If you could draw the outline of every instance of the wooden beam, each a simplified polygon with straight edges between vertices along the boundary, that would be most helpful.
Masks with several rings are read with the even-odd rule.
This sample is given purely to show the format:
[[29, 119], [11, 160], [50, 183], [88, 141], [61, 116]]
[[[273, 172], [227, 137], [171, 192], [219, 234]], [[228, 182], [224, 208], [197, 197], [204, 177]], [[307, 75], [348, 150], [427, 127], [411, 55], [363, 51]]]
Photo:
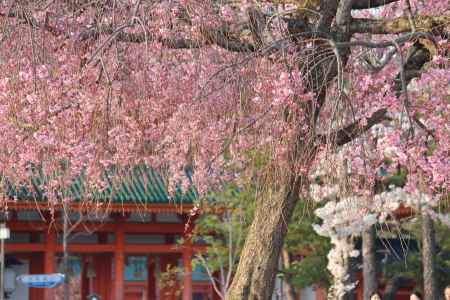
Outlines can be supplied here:
[[[149, 234], [158, 233], [167, 233], [180, 234], [184, 232], [184, 224], [174, 223], [121, 223], [123, 231], [127, 233], [145, 233]], [[48, 227], [47, 223], [38, 221], [8, 221], [8, 226], [12, 231], [31, 232], [47, 231]], [[114, 232], [117, 227], [115, 223], [90, 223], [86, 224], [80, 224], [73, 229], [74, 232], [83, 232], [87, 231], [92, 232]], [[59, 224], [54, 224], [51, 226], [56, 227], [58, 231], [62, 231], [62, 226]]]
[[155, 245], [149, 244], [127, 244], [126, 247], [126, 253], [135, 253], [133, 254], [142, 253], [181, 253], [182, 251], [181, 247], [179, 245], [169, 244], [159, 244]]
[[[75, 211], [91, 212], [93, 211], [101, 213], [119, 212], [120, 213], [134, 212], [159, 213], [189, 213], [194, 206], [191, 204], [142, 204], [137, 202], [135, 203], [101, 203], [89, 201], [80, 201], [82, 202], [70, 204], [70, 210]], [[44, 201], [40, 202], [32, 201], [27, 202], [23, 201], [17, 202], [15, 201], [8, 200], [1, 203], [1, 207], [7, 207], [11, 210], [39, 210], [44, 212], [53, 209], [59, 210], [63, 207], [59, 204], [51, 204]]]
[[[156, 245], [148, 244], [127, 244], [126, 247], [125, 252], [130, 254], [149, 253], [180, 253], [180, 254], [184, 252], [184, 247], [176, 244], [160, 244]], [[192, 249], [193, 252], [205, 252], [207, 247], [203, 246], [193, 246]]]
[[[123, 251], [126, 254], [139, 254], [146, 253], [144, 254], [157, 253], [183, 253], [185, 247], [175, 244], [126, 244], [126, 248], [125, 245]], [[54, 245], [51, 250], [46, 244], [38, 243], [5, 243], [5, 249], [10, 252], [26, 253], [33, 252], [45, 252], [49, 251], [54, 254], [63, 252], [62, 245]], [[117, 244], [69, 244], [69, 251], [73, 253], [81, 253], [85, 254], [90, 253], [115, 253], [118, 246]], [[206, 251], [206, 246], [192, 246], [192, 252], [202, 252]]]
[[[114, 251], [116, 247], [114, 244], [69, 244], [68, 248], [70, 253], [99, 253], [110, 252], [114, 252]], [[58, 253], [59, 252], [63, 252], [62, 246], [58, 245], [56, 249]]]
[[44, 222], [34, 221], [9, 221], [8, 223], [8, 227], [9, 227], [11, 231], [18, 232], [44, 232], [48, 230], [49, 226], [48, 224]]
[[[56, 245], [52, 251], [48, 249], [47, 245], [43, 244], [35, 243], [9, 243], [5, 245], [5, 249], [9, 252], [17, 252], [21, 253], [36, 252], [49, 252], [54, 254], [63, 252], [62, 245]], [[70, 252], [77, 253], [100, 253], [111, 252], [111, 253], [115, 251], [115, 245], [111, 244], [70, 244], [68, 248]], [[49, 266], [49, 261], [47, 266]]]
[[30, 252], [45, 252], [46, 250], [46, 246], [45, 244], [37, 243], [6, 243], [5, 246], [5, 250], [9, 252], [29, 253]]

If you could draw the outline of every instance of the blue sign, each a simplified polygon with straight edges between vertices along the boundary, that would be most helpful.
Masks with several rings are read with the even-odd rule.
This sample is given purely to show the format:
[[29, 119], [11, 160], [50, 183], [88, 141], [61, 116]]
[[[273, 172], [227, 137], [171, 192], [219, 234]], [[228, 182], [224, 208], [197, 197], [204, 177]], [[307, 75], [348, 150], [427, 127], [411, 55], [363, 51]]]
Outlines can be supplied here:
[[54, 274], [47, 274], [25, 275], [21, 275], [17, 277], [18, 281], [23, 283], [24, 284], [28, 287], [37, 288], [53, 288], [59, 285], [64, 282], [64, 274], [56, 273]]

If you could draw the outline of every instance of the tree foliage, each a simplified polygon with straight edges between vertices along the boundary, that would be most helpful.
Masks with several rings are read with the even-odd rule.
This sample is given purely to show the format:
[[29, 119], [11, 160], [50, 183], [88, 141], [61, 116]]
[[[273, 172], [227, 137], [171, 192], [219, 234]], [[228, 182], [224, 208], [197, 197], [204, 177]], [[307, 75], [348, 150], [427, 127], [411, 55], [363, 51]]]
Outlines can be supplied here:
[[317, 285], [323, 288], [328, 289], [331, 284], [331, 276], [327, 268], [327, 255], [331, 247], [329, 239], [318, 235], [313, 228], [313, 224], [320, 222], [319, 218], [314, 215], [313, 211], [314, 207], [306, 202], [301, 202], [297, 205], [292, 221], [289, 225], [288, 233], [286, 237], [287, 248], [290, 254], [296, 256], [297, 259], [293, 261], [290, 269], [286, 270], [288, 280], [297, 288], [302, 288]]
[[[309, 174], [320, 166], [321, 158], [342, 150], [351, 170], [349, 189], [354, 195], [365, 196], [373, 191], [379, 169], [388, 157], [392, 169], [400, 165], [408, 172], [405, 192], [422, 196], [430, 203], [449, 188], [449, 88], [448, 39], [449, 4], [447, 0], [385, 0], [255, 1], [97, 1], [3, 1], [0, 5], [0, 117], [1, 137], [0, 164], [3, 197], [10, 199], [10, 185], [34, 187], [35, 165], [48, 178], [39, 187], [51, 204], [74, 200], [60, 192], [68, 190], [76, 176], [84, 177], [83, 198], [93, 202], [92, 193], [110, 187], [116, 188], [137, 164], [161, 170], [171, 193], [178, 184], [184, 189], [194, 183], [200, 195], [238, 178], [251, 163], [248, 158], [249, 149], [267, 153], [268, 164], [255, 176], [268, 192], [259, 193], [255, 213], [228, 299], [267, 299], [271, 296], [277, 262], [289, 221], [297, 201], [306, 197], [310, 186]], [[195, 169], [192, 179], [185, 176], [186, 166]], [[114, 169], [115, 176], [106, 176], [105, 169]]]
[[[420, 218], [417, 218], [404, 224], [403, 229], [402, 236], [409, 236], [413, 242], [417, 243], [417, 247], [413, 247], [405, 248], [402, 257], [404, 254], [404, 259], [397, 259], [388, 264], [385, 265], [383, 269], [383, 280], [386, 281], [400, 274], [412, 280], [417, 285], [417, 289], [423, 290], [423, 270], [421, 253], [422, 249], [421, 245], [422, 235]], [[435, 222], [437, 251], [436, 257], [437, 282], [440, 292], [446, 286], [448, 285], [448, 280], [450, 273], [450, 242], [448, 234], [448, 226], [437, 221]], [[405, 243], [406, 246], [411, 243]]]
[[200, 243], [206, 246], [206, 253], [199, 253], [195, 256], [194, 265], [199, 265], [204, 271], [204, 275], [208, 276], [214, 287], [216, 293], [223, 299], [231, 283], [232, 276], [236, 269], [239, 257], [241, 253], [245, 238], [253, 217], [255, 200], [255, 189], [252, 185], [241, 189], [232, 184], [225, 187], [222, 191], [210, 194], [208, 204], [204, 205], [203, 212], [195, 222], [195, 226], [191, 238], [194, 243]]

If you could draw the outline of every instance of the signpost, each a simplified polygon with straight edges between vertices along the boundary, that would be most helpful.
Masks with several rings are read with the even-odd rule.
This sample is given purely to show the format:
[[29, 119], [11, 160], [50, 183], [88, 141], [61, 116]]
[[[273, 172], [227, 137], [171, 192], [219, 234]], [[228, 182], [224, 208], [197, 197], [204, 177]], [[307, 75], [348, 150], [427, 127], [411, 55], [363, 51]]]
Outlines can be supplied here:
[[63, 283], [64, 281], [64, 274], [58, 273], [54, 273], [56, 274], [47, 274], [25, 275], [21, 275], [17, 277], [18, 281], [23, 283], [24, 284], [28, 287], [37, 288], [53, 288]]

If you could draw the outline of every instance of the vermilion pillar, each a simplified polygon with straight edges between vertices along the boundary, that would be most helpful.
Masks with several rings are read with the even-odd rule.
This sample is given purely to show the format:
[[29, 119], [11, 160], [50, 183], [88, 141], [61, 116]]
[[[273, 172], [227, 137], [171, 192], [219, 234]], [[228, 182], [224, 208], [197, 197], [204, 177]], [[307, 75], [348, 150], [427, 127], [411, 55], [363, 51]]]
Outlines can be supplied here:
[[192, 264], [191, 260], [192, 256], [192, 248], [190, 242], [183, 250], [182, 254], [184, 275], [183, 282], [183, 300], [192, 300]]
[[[44, 256], [44, 273], [46, 274], [50, 274], [55, 272], [55, 256], [57, 243], [56, 238], [56, 231], [51, 227], [47, 232], [46, 230], [45, 238], [46, 246]], [[53, 300], [54, 298], [54, 294], [53, 289], [45, 289], [44, 295], [44, 299], [47, 300]]]
[[154, 257], [153, 257], [149, 255], [147, 257], [147, 272], [148, 276], [147, 285], [147, 299], [150, 300], [155, 300], [157, 299], [156, 292], [157, 287], [156, 285], [155, 270], [155, 266]]
[[[40, 254], [35, 253], [30, 255], [30, 274], [42, 274], [44, 267], [44, 253]], [[45, 299], [44, 296], [45, 289], [29, 289], [29, 300], [40, 300]]]
[[125, 261], [124, 246], [125, 243], [124, 238], [124, 234], [123, 230], [119, 229], [116, 232], [116, 247], [114, 255], [115, 269], [114, 290], [115, 300], [124, 300], [124, 265]]

